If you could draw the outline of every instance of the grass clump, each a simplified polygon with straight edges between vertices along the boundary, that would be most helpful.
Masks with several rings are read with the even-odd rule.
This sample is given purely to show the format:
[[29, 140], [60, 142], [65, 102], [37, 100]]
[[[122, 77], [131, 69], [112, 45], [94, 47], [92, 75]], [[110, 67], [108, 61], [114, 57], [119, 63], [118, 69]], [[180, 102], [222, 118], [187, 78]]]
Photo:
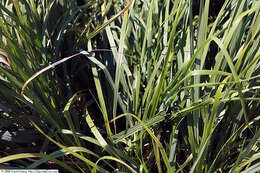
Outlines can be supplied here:
[[[127, 2], [101, 1], [91, 1], [81, 4], [74, 1], [16, 1], [1, 1], [0, 10], [0, 41], [1, 57], [3, 64], [0, 68], [1, 74], [0, 93], [2, 97], [0, 101], [1, 128], [3, 133], [1, 137], [2, 148], [8, 152], [1, 153], [0, 163], [2, 168], [57, 168], [63, 171], [74, 172], [222, 172], [256, 172], [260, 170], [259, 161], [259, 67], [260, 63], [259, 34], [259, 0], [222, 1], [218, 9], [212, 9], [214, 2], [209, 0], [199, 1], [178, 0], [174, 1], [131, 1]], [[21, 141], [19, 133], [29, 138]], [[56, 16], [58, 10], [62, 14]], [[12, 131], [15, 135], [7, 135]], [[32, 145], [36, 148], [31, 150]]]

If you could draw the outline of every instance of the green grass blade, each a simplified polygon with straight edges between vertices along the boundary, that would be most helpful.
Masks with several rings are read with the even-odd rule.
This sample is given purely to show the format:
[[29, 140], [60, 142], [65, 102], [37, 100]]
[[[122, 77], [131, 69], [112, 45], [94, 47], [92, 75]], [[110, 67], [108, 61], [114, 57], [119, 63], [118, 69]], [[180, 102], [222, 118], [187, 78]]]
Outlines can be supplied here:
[[0, 163], [4, 163], [5, 162], [19, 159], [28, 158], [33, 158], [38, 157], [53, 161], [56, 163], [69, 171], [75, 173], [79, 172], [69, 166], [63, 162], [58, 160], [53, 157], [52, 156], [41, 153], [22, 153], [20, 154], [16, 154], [0, 158]]

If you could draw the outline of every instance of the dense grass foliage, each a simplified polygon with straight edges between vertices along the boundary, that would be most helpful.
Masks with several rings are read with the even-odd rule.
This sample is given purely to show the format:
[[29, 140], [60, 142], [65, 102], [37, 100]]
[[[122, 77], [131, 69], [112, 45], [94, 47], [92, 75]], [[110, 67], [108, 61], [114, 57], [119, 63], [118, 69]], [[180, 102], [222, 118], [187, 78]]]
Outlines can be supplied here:
[[259, 116], [260, 110], [260, 45], [260, 0], [234, 0], [217, 2], [208, 0], [193, 1], [183, 0], [148, 1], [132, 0], [127, 2], [110, 0], [106, 1], [39, 0], [3, 0], [0, 4], [0, 138], [0, 168], [56, 168], [63, 172], [226, 172], [256, 172], [260, 170], [260, 141]]

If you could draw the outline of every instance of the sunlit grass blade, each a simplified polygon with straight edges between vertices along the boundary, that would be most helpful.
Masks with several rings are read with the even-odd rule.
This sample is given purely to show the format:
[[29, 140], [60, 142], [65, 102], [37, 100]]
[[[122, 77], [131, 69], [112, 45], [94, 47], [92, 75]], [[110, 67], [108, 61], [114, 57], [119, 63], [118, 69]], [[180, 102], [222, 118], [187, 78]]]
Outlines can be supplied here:
[[77, 171], [66, 164], [64, 162], [60, 161], [49, 155], [41, 153], [23, 153], [19, 154], [16, 154], [0, 158], [0, 163], [4, 163], [5, 162], [19, 159], [30, 158], [36, 158], [34, 157], [38, 158], [38, 157], [53, 161], [62, 167], [68, 170], [68, 171], [77, 173], [79, 171]]
[[[133, 173], [137, 173], [133, 168], [123, 161], [114, 157], [110, 156], [104, 156], [100, 158], [96, 163], [98, 166], [98, 162], [99, 162], [106, 159], [107, 160], [112, 160], [117, 162], [125, 166]], [[91, 171], [95, 173], [96, 171], [96, 169], [94, 169]]]
[[85, 157], [73, 151], [67, 147], [59, 143], [47, 135], [32, 121], [31, 122], [36, 129], [47, 138], [52, 142], [58, 146], [65, 151], [71, 154], [75, 157], [81, 160], [86, 163], [86, 164], [91, 166], [103, 172], [108, 172], [102, 168], [98, 167], [96, 164]]
[[88, 112], [86, 108], [86, 121], [88, 125], [91, 130], [91, 131], [95, 137], [98, 141], [102, 148], [106, 148], [107, 144], [108, 145], [104, 138], [102, 136], [99, 131], [95, 125]]
[[76, 130], [74, 125], [75, 123], [73, 122], [69, 111], [71, 106], [73, 103], [77, 98], [77, 93], [73, 95], [69, 100], [65, 106], [64, 110], [63, 111], [64, 115], [71, 130], [73, 134], [73, 137], [77, 146], [81, 146], [81, 143], [79, 139], [78, 135], [76, 135]]
[[[82, 152], [90, 154], [98, 158], [100, 157], [95, 153], [94, 152], [82, 147], [68, 147], [71, 151], [76, 152]], [[53, 158], [57, 158], [68, 155], [69, 153], [62, 149], [61, 150], [53, 152], [49, 154], [48, 155], [48, 156]], [[49, 160], [50, 159], [44, 158], [41, 159], [26, 167], [29, 169], [34, 169], [38, 167], [39, 165], [43, 164]]]
[[146, 126], [144, 122], [135, 115], [130, 113], [125, 113], [123, 114], [118, 116], [111, 121], [114, 121], [122, 117], [127, 116], [131, 116], [137, 120], [145, 129], [147, 132], [155, 142], [158, 146], [163, 159], [165, 165], [167, 169], [167, 170], [171, 172], [172, 168], [168, 159], [168, 157], [164, 149], [164, 148], [159, 140], [150, 129]]

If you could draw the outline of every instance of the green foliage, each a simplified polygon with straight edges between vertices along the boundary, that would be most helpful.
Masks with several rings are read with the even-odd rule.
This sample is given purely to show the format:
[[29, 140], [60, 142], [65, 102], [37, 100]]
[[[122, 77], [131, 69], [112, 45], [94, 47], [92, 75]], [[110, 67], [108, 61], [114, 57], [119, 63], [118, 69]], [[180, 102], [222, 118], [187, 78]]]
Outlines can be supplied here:
[[[0, 50], [8, 56], [1, 56], [5, 66], [1, 66], [0, 103], [1, 128], [15, 126], [17, 131], [34, 130], [34, 137], [38, 136], [43, 143], [35, 143], [41, 148], [37, 151], [23, 151], [15, 154], [9, 153], [5, 157], [1, 154], [0, 163], [7, 163], [8, 167], [37, 168], [43, 164], [48, 167], [48, 160], [54, 161], [58, 165], [70, 172], [155, 172], [239, 172], [256, 172], [260, 170], [259, 159], [259, 117], [260, 37], [259, 33], [260, 25], [259, 0], [223, 1], [222, 7], [214, 12], [215, 16], [210, 16], [213, 2], [208, 0], [200, 0], [198, 15], [195, 11], [198, 1], [175, 0], [130, 1], [126, 3], [122, 1], [88, 1], [84, 6], [79, 6], [73, 1], [25, 1], [13, 0], [12, 2], [2, 1], [0, 7]], [[68, 77], [71, 73], [65, 64], [73, 61], [76, 69], [90, 70], [82, 78], [90, 79], [88, 92], [92, 93], [92, 97], [81, 97], [82, 89], [74, 90], [73, 85], [85, 85], [77, 81], [72, 82]], [[4, 149], [10, 144], [15, 145], [18, 138], [12, 137], [8, 142], [5, 132], [1, 139]], [[35, 142], [32, 137], [27, 143], [19, 146], [22, 150], [24, 146], [32, 146]], [[77, 102], [84, 98], [88, 101], [81, 106], [77, 106]], [[32, 161], [26, 159], [40, 157], [41, 159]], [[79, 60], [83, 55], [85, 60]], [[63, 64], [62, 68], [57, 64]], [[14, 159], [16, 164], [12, 166]]]

